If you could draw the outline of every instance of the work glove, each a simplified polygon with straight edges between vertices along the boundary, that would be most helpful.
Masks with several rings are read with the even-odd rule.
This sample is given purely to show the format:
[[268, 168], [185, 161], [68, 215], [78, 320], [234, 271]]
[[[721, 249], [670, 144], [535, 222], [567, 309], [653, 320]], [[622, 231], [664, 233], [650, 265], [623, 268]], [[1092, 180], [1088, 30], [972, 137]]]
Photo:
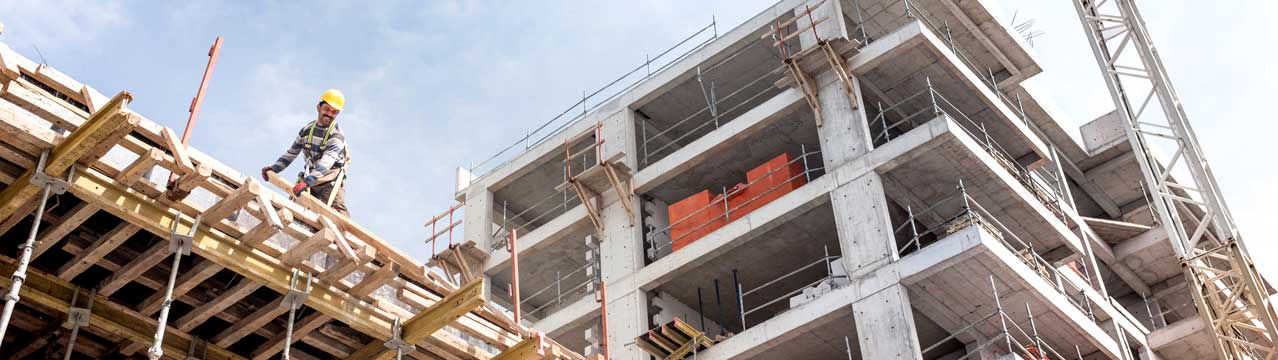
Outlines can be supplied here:
[[293, 187], [293, 195], [300, 197], [301, 193], [306, 189], [312, 186], [317, 180], [316, 176], [309, 175], [306, 176]]
[[273, 172], [277, 173], [283, 170], [278, 168], [274, 164], [272, 165], [261, 168], [261, 175], [264, 181], [268, 181], [269, 183], [268, 172]]
[[310, 186], [310, 185], [304, 181], [300, 181], [295, 184], [295, 185], [292, 190], [294, 196], [300, 196], [304, 190]]

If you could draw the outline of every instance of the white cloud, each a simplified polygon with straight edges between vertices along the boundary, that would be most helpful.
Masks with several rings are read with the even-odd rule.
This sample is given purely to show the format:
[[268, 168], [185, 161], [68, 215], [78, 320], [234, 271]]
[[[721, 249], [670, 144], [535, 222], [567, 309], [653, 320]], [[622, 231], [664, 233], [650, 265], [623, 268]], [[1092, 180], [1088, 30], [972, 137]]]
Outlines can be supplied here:
[[0, 21], [5, 23], [5, 36], [18, 34], [37, 45], [54, 46], [80, 46], [90, 44], [106, 29], [128, 25], [130, 20], [118, 1], [40, 0], [38, 1], [8, 1], [0, 2]]

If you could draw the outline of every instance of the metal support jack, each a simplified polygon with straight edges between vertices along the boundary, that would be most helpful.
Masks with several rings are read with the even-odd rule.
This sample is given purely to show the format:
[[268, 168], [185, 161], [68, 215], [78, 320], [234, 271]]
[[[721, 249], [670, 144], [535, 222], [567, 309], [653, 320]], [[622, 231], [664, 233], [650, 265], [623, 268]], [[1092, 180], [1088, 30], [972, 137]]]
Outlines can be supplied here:
[[90, 291], [87, 307], [81, 308], [75, 306], [77, 302], [80, 290], [77, 286], [73, 294], [73, 297], [68, 310], [67, 319], [62, 326], [72, 331], [67, 342], [67, 348], [63, 360], [70, 360], [72, 355], [80, 327], [88, 325], [97, 290]]
[[290, 283], [290, 289], [281, 303], [282, 306], [287, 306], [289, 310], [289, 316], [286, 335], [285, 346], [283, 350], [281, 360], [290, 360], [290, 353], [294, 324], [296, 317], [296, 311], [304, 304], [308, 297], [311, 290], [312, 282], [312, 278], [310, 274], [293, 268]]
[[396, 317], [392, 325], [392, 338], [384, 343], [385, 347], [394, 351], [395, 351], [395, 360], [401, 360], [405, 353], [410, 353], [415, 350], [415, 345], [403, 341], [402, 334], [402, 326], [401, 319]]
[[[45, 165], [50, 152], [46, 150], [41, 155], [36, 170], [30, 175], [30, 185], [40, 187], [42, 191], [32, 225], [27, 240], [19, 247], [20, 257], [19, 264], [12, 277], [12, 283], [5, 296], [5, 303], [3, 311], [0, 315], [0, 338], [3, 338], [6, 332], [14, 309], [20, 298], [19, 293], [26, 276], [26, 271], [30, 264], [35, 245], [38, 230], [44, 214], [47, 201], [51, 194], [62, 194], [66, 192], [69, 186], [69, 182], [74, 176], [74, 166], [69, 169], [67, 180], [57, 179], [44, 174]], [[16, 184], [9, 186], [20, 186]]]
[[183, 215], [179, 212], [172, 222], [169, 240], [173, 258], [171, 269], [165, 291], [165, 296], [159, 317], [157, 321], [157, 327], [152, 346], [148, 350], [148, 359], [157, 360], [163, 357], [163, 340], [172, 303], [173, 289], [177, 279], [181, 257], [191, 253], [193, 238], [197, 231], [203, 215], [197, 215], [192, 224], [189, 233], [184, 235], [177, 232], [178, 227]]

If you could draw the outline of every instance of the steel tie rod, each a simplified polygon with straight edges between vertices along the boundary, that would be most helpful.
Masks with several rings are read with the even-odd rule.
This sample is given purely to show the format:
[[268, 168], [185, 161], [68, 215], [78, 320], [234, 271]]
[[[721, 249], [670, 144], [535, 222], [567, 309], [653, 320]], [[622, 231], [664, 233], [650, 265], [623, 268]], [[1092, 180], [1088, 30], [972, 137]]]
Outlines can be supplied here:
[[192, 248], [193, 238], [202, 220], [202, 214], [196, 216], [188, 234], [178, 234], [177, 230], [183, 214], [179, 211], [172, 221], [169, 241], [171, 250], [173, 254], [173, 259], [160, 314], [157, 323], [157, 327], [152, 346], [148, 350], [148, 359], [153, 360], [160, 360], [163, 356], [163, 339], [167, 324], [169, 312], [173, 301], [172, 297], [181, 257], [190, 254]]
[[69, 186], [69, 181], [74, 175], [74, 167], [70, 168], [66, 180], [53, 178], [44, 173], [46, 161], [50, 152], [46, 149], [41, 155], [36, 170], [30, 176], [29, 184], [43, 188], [28, 238], [19, 248], [21, 254], [19, 263], [12, 276], [12, 282], [4, 297], [5, 301], [3, 311], [0, 315], [0, 338], [3, 338], [6, 332], [14, 309], [20, 298], [19, 293], [26, 276], [27, 269], [31, 261], [37, 234], [46, 206], [47, 201], [51, 194], [64, 194]]

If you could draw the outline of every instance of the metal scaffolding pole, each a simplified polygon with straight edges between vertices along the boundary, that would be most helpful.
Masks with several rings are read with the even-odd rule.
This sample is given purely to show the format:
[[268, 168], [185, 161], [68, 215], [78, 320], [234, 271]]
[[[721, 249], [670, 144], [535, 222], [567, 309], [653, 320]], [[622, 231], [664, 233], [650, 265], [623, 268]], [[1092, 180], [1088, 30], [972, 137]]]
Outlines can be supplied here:
[[[69, 186], [69, 181], [74, 175], [74, 167], [70, 168], [67, 180], [57, 179], [44, 174], [44, 169], [49, 153], [46, 149], [41, 155], [36, 170], [30, 175], [30, 185], [37, 186], [42, 189], [34, 219], [27, 239], [19, 248], [21, 253], [19, 263], [17, 268], [12, 276], [12, 282], [5, 296], [5, 303], [3, 311], [0, 315], [0, 340], [5, 335], [14, 309], [20, 298], [19, 293], [26, 276], [26, 271], [30, 264], [39, 227], [43, 217], [47, 201], [51, 194], [64, 194]], [[21, 186], [15, 184], [9, 186]]]
[[395, 360], [402, 360], [404, 353], [410, 353], [415, 350], [415, 345], [409, 343], [404, 341], [402, 335], [402, 324], [400, 318], [396, 317], [393, 322], [392, 327], [392, 335], [391, 339], [385, 342], [384, 346], [394, 351], [395, 351]]
[[70, 360], [74, 351], [74, 348], [80, 327], [88, 325], [92, 308], [95, 300], [96, 290], [91, 290], [88, 296], [88, 302], [87, 307], [81, 308], [76, 306], [80, 289], [77, 287], [74, 292], [72, 300], [69, 307], [66, 322], [64, 322], [63, 327], [72, 330], [67, 342], [67, 349], [64, 355], [64, 360]]
[[[310, 274], [293, 268], [290, 282], [290, 289], [281, 303], [282, 306], [287, 306], [289, 310], [289, 315], [286, 333], [285, 346], [282, 352], [281, 360], [290, 360], [290, 355], [291, 345], [293, 342], [293, 333], [296, 316], [296, 311], [304, 304], [310, 293], [312, 284], [312, 278]], [[303, 282], [299, 285], [299, 279]]]
[[173, 254], [173, 259], [169, 276], [165, 291], [165, 296], [159, 317], [157, 321], [157, 327], [152, 346], [148, 350], [148, 356], [150, 360], [157, 360], [163, 358], [163, 339], [165, 332], [169, 313], [173, 301], [172, 296], [179, 269], [181, 257], [190, 254], [193, 240], [202, 218], [202, 214], [196, 216], [188, 234], [184, 235], [177, 233], [177, 229], [182, 217], [180, 211], [171, 223], [170, 248]]

